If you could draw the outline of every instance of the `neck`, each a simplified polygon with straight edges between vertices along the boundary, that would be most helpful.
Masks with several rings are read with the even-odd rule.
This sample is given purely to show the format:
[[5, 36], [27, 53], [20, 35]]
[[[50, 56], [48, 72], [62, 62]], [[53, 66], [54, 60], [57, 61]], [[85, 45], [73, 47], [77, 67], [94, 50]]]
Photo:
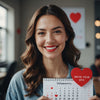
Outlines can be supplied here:
[[62, 57], [60, 57], [53, 59], [48, 59], [44, 57], [43, 58], [43, 63], [45, 67], [47, 75], [47, 77], [54, 77], [58, 78], [56, 77], [62, 78], [66, 77], [68, 72], [68, 70], [67, 65], [65, 65], [62, 59]]

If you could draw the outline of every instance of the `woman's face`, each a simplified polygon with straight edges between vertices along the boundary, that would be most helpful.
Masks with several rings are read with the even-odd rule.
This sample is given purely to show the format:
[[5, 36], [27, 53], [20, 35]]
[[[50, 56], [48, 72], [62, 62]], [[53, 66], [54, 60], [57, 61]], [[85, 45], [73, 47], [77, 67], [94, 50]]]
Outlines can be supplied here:
[[67, 37], [64, 26], [60, 20], [56, 17], [53, 15], [45, 15], [41, 16], [37, 22], [35, 34], [35, 39], [38, 50], [40, 51], [43, 56], [43, 57], [47, 58], [52, 59], [59, 57], [63, 56], [62, 55], [62, 51], [63, 51], [65, 47], [65, 43], [68, 38]]

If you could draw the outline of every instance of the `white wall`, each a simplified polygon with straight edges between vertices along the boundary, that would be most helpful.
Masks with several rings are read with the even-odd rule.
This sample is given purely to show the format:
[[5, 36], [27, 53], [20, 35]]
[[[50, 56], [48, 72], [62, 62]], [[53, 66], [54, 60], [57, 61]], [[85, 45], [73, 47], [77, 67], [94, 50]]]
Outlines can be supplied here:
[[[21, 42], [22, 40], [21, 44], [22, 43], [21, 45], [25, 47], [24, 41], [27, 27], [30, 19], [32, 16], [35, 10], [44, 5], [51, 4], [55, 4], [61, 7], [81, 7], [85, 8], [85, 15], [86, 13], [85, 18], [85, 41], [90, 43], [90, 47], [86, 47], [86, 49], [81, 50], [81, 57], [79, 63], [80, 64], [84, 66], [85, 67], [89, 67], [94, 61], [94, 0], [32, 0], [26, 1], [28, 0], [22, 0], [21, 13], [21, 21], [22, 35], [21, 35], [22, 37]], [[24, 51], [24, 48], [21, 48], [22, 51]]]

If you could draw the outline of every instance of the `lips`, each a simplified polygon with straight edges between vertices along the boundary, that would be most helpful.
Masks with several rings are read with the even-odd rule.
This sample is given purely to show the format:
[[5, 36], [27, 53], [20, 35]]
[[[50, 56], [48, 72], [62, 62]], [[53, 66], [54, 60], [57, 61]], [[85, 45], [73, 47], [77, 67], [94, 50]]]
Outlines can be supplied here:
[[45, 48], [48, 52], [52, 52], [56, 50], [58, 46], [45, 46]]

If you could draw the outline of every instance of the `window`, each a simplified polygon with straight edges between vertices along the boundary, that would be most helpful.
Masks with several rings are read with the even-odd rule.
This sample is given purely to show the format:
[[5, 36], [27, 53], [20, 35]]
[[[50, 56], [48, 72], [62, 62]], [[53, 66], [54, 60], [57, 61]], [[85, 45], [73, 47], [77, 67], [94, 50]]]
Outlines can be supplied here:
[[7, 60], [7, 54], [6, 49], [7, 51], [6, 47], [7, 49], [7, 9], [2, 6], [0, 6], [0, 62], [3, 62]]

